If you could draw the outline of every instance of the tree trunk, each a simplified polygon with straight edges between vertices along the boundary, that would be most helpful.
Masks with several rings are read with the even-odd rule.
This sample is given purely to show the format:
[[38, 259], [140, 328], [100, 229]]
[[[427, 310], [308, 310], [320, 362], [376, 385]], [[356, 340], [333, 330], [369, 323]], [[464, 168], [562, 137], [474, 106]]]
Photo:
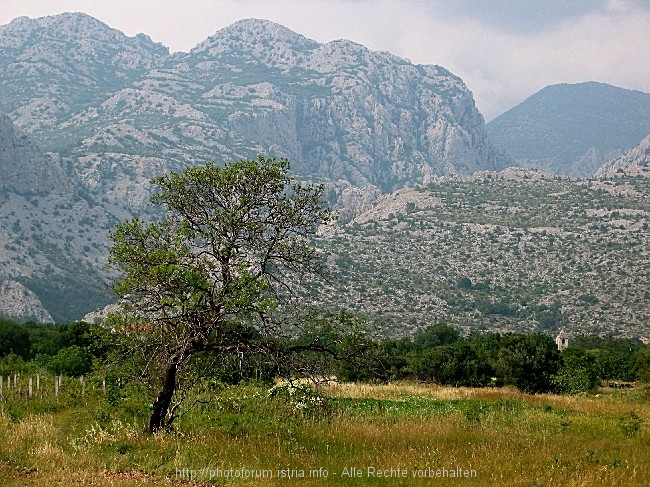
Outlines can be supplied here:
[[149, 423], [149, 432], [152, 434], [166, 427], [166, 417], [168, 413], [170, 404], [175, 390], [176, 380], [176, 374], [178, 366], [176, 362], [170, 362], [167, 366], [162, 375], [161, 380], [161, 389], [157, 397], [152, 406], [152, 412]]

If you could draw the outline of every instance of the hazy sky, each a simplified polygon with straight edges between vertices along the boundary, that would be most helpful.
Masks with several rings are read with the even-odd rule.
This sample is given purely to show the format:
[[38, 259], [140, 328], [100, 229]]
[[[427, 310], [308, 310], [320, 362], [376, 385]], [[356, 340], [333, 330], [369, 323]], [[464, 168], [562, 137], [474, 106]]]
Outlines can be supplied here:
[[131, 36], [143, 32], [175, 51], [187, 51], [219, 29], [243, 18], [262, 18], [278, 22], [301, 34], [321, 42], [344, 38], [360, 43], [374, 50], [385, 50], [418, 64], [440, 64], [462, 78], [474, 94], [479, 109], [488, 120], [517, 104], [546, 85], [565, 82], [599, 81], [626, 88], [650, 92], [650, 0], [277, 0], [110, 0], [0, 0], [0, 24], [5, 24], [19, 16], [39, 17], [69, 11], [82, 11]]

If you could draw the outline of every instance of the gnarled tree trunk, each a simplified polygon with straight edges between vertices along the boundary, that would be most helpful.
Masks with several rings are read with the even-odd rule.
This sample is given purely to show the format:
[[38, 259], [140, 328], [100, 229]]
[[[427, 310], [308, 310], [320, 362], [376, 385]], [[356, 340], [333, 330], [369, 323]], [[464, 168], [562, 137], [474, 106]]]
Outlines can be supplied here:
[[176, 387], [176, 375], [178, 367], [177, 361], [171, 361], [165, 368], [161, 377], [161, 389], [152, 406], [152, 413], [149, 422], [149, 432], [153, 434], [167, 426], [166, 419], [174, 392]]

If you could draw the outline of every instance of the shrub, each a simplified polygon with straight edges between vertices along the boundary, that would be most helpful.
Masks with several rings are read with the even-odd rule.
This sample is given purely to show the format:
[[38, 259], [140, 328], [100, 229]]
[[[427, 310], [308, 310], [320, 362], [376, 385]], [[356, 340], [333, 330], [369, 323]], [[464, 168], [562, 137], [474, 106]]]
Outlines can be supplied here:
[[551, 380], [555, 387], [556, 391], [560, 393], [575, 394], [589, 391], [595, 388], [600, 381], [596, 369], [595, 360], [580, 349], [568, 349], [561, 354], [562, 362], [557, 373], [553, 375]]
[[92, 370], [92, 354], [85, 348], [75, 345], [62, 349], [48, 361], [48, 367], [54, 374], [62, 374], [67, 376], [76, 377], [87, 374]]

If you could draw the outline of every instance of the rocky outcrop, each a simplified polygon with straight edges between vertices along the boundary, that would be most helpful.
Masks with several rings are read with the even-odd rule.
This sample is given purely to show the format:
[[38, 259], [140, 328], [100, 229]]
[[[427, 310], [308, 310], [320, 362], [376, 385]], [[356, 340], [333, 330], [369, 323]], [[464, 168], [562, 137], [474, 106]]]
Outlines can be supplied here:
[[14, 124], [7, 115], [0, 113], [0, 196], [9, 191], [20, 193], [34, 193], [45, 194], [66, 183], [63, 171], [55, 159], [45, 156], [37, 147], [31, 138]]
[[43, 305], [35, 294], [20, 283], [10, 280], [5, 280], [0, 277], [0, 316], [19, 319], [20, 320], [32, 320], [37, 322], [50, 323], [54, 321], [48, 311], [44, 309]]
[[601, 178], [609, 178], [625, 176], [639, 176], [650, 177], [650, 134], [635, 147], [626, 152], [619, 157], [603, 165], [596, 173], [596, 177]]

